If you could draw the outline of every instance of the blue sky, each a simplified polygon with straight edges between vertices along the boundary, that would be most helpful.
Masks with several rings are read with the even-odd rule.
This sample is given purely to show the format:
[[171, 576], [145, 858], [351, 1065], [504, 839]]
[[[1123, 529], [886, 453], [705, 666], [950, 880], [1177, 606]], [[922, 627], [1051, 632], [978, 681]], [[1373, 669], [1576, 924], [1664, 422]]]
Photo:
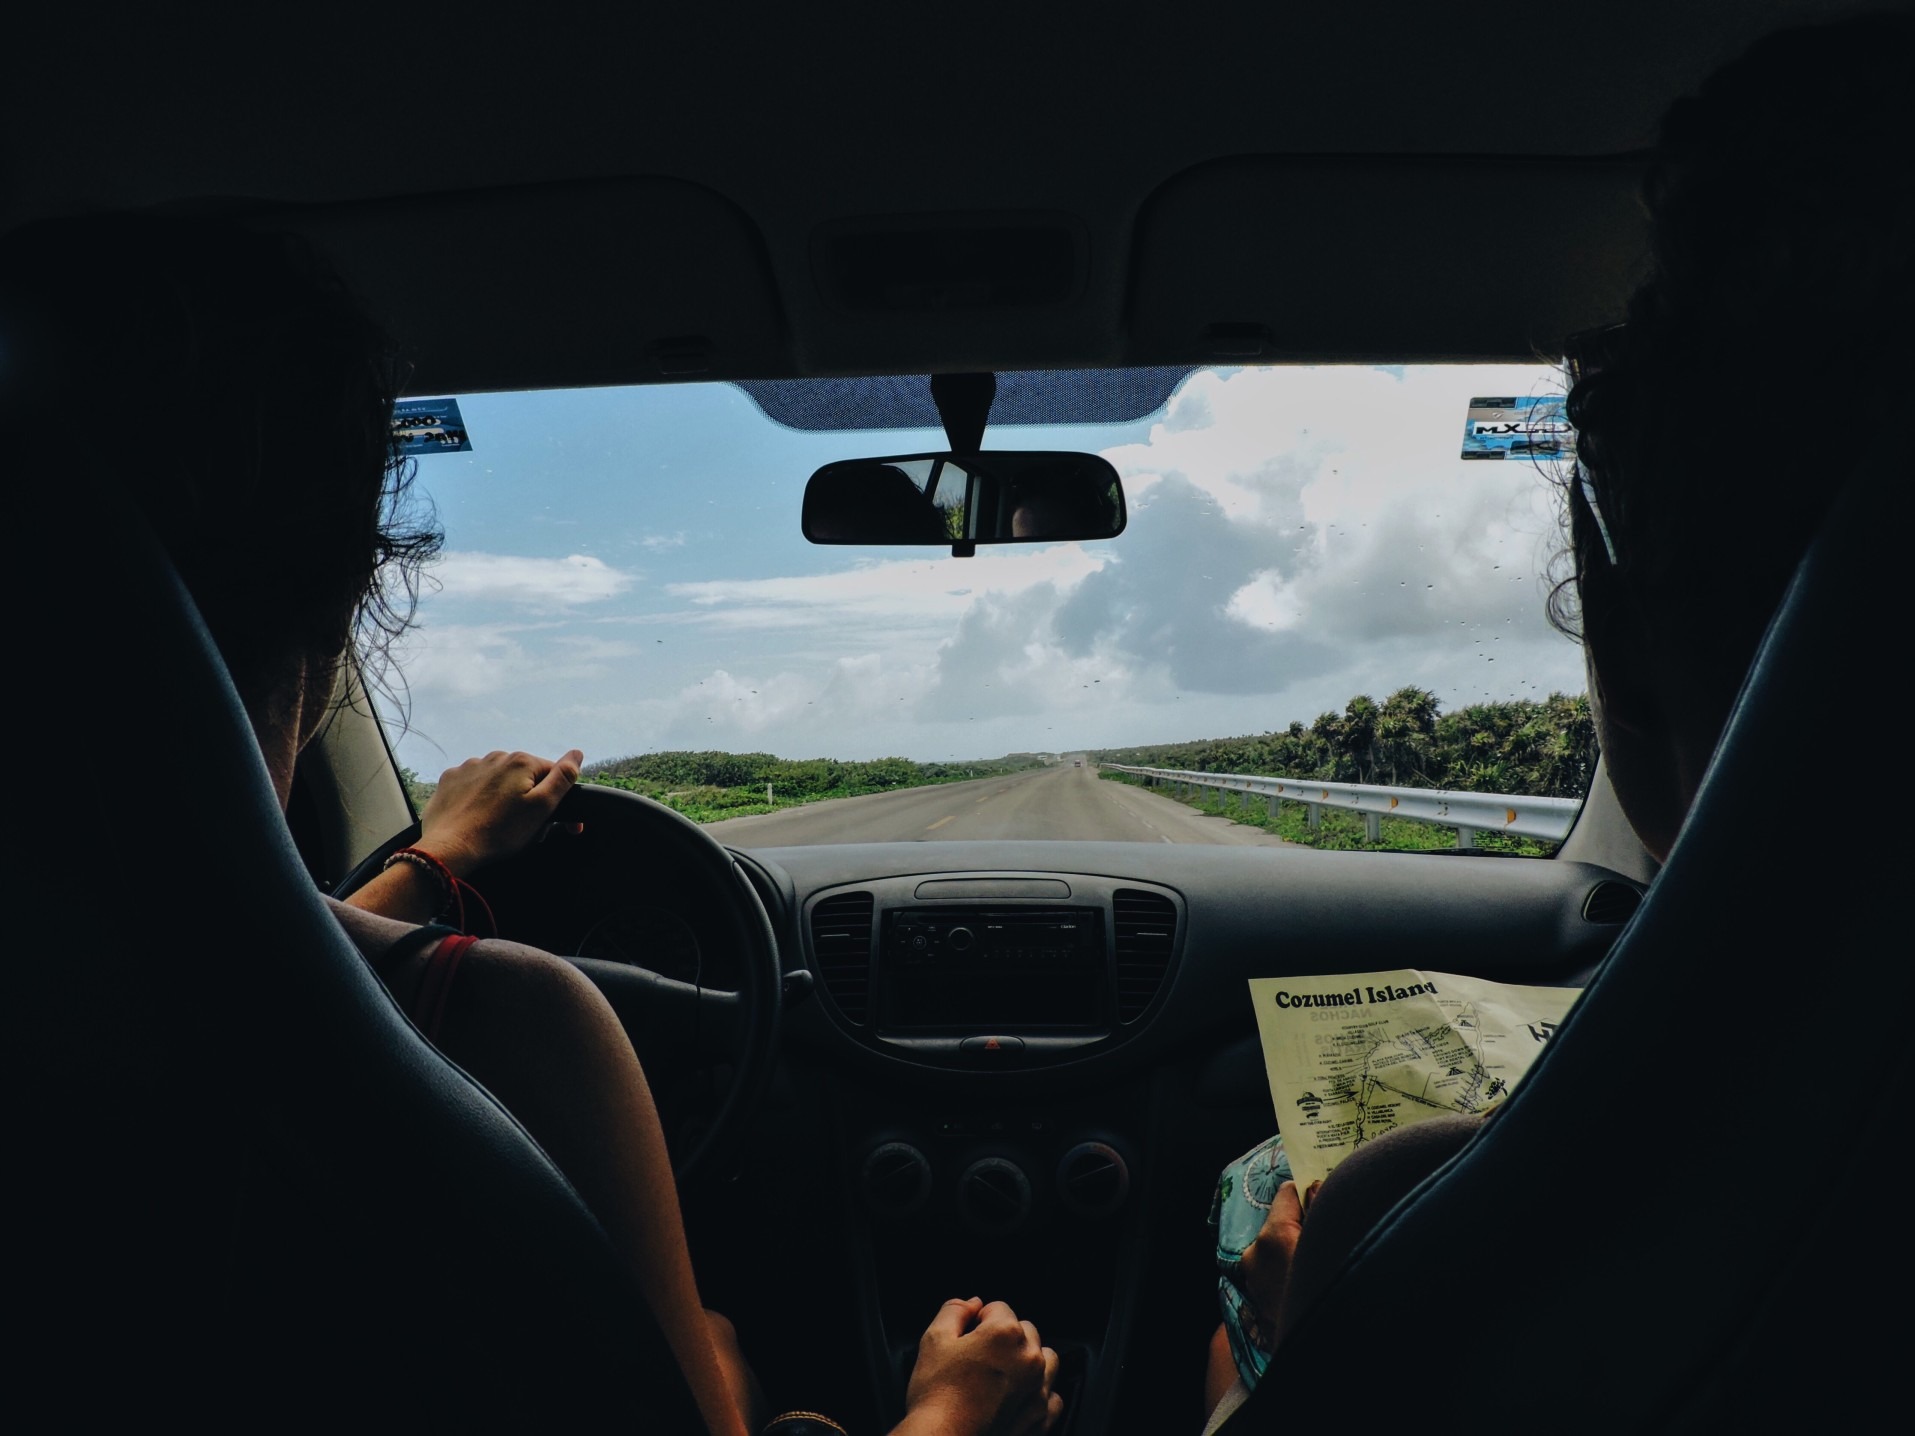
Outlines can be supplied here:
[[1126, 425], [992, 429], [985, 447], [1087, 449], [1107, 454], [1125, 478], [1132, 525], [1110, 542], [984, 548], [971, 560], [935, 551], [809, 546], [797, 531], [803, 483], [831, 459], [942, 448], [938, 430], [805, 434], [775, 425], [736, 387], [708, 384], [460, 397], [473, 451], [422, 457], [418, 477], [447, 530], [447, 549], [422, 598], [417, 629], [397, 650], [410, 710], [408, 726], [389, 721], [402, 762], [425, 774], [488, 748], [585, 749], [589, 760], [670, 747], [766, 750], [785, 756], [956, 758], [1259, 732], [1413, 681], [1449, 703], [1582, 688], [1580, 652], [1541, 623], [1542, 557], [1555, 546], [1549, 486], [1525, 463], [1465, 463], [1459, 458], [1468, 398], [1549, 386], [1547, 369], [1394, 367], [1199, 372], [1157, 414]]

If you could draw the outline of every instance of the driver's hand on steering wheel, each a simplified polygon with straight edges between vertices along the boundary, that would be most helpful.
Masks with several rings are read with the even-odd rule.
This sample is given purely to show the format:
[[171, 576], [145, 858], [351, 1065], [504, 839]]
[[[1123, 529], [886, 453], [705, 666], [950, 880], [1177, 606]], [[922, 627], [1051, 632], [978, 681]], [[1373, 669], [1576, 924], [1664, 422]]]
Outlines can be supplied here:
[[451, 886], [434, 868], [441, 867], [455, 880], [463, 880], [490, 862], [517, 854], [545, 830], [559, 802], [577, 785], [583, 754], [573, 748], [554, 761], [523, 752], [495, 751], [445, 770], [421, 817], [421, 834], [412, 848], [427, 857], [391, 864], [345, 899], [349, 905], [403, 921], [422, 923], [437, 919], [452, 897]]
[[458, 877], [467, 877], [490, 862], [517, 854], [543, 832], [560, 800], [578, 783], [583, 752], [572, 748], [555, 762], [524, 752], [495, 751], [445, 770], [421, 817], [422, 832], [416, 846], [438, 858]]

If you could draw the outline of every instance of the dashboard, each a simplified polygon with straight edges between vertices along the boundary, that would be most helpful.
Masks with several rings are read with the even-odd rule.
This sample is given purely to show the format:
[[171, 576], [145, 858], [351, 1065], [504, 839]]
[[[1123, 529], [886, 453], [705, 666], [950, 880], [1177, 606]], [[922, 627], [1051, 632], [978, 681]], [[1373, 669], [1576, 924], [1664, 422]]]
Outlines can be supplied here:
[[[1060, 1072], [1085, 1063], [1100, 1071], [1253, 1028], [1243, 983], [1253, 977], [1410, 967], [1462, 971], [1508, 981], [1575, 986], [1587, 978], [1643, 892], [1641, 886], [1601, 867], [1573, 861], [1127, 843], [1008, 842], [853, 845], [738, 850], [779, 931], [785, 965], [813, 971], [823, 998], [808, 1021], [794, 1010], [791, 1038], [812, 1051], [840, 1045], [903, 1067], [974, 1073], [986, 1062]], [[986, 1058], [969, 1038], [1018, 1037]]]

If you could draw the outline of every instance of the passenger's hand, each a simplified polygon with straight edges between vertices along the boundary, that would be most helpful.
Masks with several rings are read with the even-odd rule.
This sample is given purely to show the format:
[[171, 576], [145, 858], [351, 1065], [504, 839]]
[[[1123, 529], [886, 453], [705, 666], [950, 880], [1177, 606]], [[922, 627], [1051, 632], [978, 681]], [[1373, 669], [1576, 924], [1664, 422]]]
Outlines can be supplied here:
[[[1281, 1183], [1255, 1240], [1241, 1255], [1241, 1284], [1261, 1318], [1251, 1338], [1270, 1350], [1281, 1327], [1281, 1312], [1305, 1212], [1294, 1180]], [[1321, 1182], [1313, 1183], [1309, 1195], [1314, 1199]]]
[[522, 752], [493, 752], [445, 771], [421, 818], [422, 833], [417, 845], [439, 859], [457, 876], [466, 877], [487, 863], [519, 852], [543, 831], [559, 801], [577, 784], [583, 754], [574, 748], [554, 762]]
[[940, 1436], [1022, 1436], [1050, 1430], [1062, 1412], [1062, 1400], [1052, 1389], [1058, 1370], [1058, 1353], [1042, 1344], [1036, 1328], [1001, 1301], [987, 1304], [975, 1297], [947, 1301], [924, 1332], [907, 1391], [907, 1416], [896, 1432], [901, 1436], [935, 1432]]

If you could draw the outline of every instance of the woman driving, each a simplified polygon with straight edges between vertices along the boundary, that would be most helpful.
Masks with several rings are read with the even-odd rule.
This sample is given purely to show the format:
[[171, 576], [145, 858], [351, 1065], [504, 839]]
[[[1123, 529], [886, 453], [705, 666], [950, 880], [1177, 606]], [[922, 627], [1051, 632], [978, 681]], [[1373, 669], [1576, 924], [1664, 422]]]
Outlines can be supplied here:
[[[420, 569], [440, 539], [407, 505], [408, 466], [395, 460], [390, 429], [397, 374], [385, 338], [326, 267], [298, 243], [209, 222], [145, 217], [102, 217], [39, 223], [0, 240], [0, 295], [15, 353], [32, 357], [8, 374], [8, 443], [28, 471], [71, 472], [70, 439], [99, 395], [112, 395], [116, 421], [159, 458], [125, 483], [190, 592], [233, 678], [283, 810], [300, 751], [325, 725], [348, 654], [377, 679], [387, 642], [407, 626]], [[743, 1436], [764, 1422], [765, 1406], [729, 1323], [701, 1305], [668, 1156], [645, 1073], [611, 1007], [577, 969], [547, 953], [511, 942], [448, 937], [417, 925], [440, 914], [464, 877], [537, 837], [580, 772], [576, 750], [552, 760], [497, 752], [450, 769], [425, 812], [420, 842], [333, 914], [443, 1053], [483, 1083], [532, 1134], [593, 1210], [651, 1306], [712, 1436]], [[1062, 1406], [1051, 1390], [1058, 1357], [1007, 1304], [972, 1298], [947, 1301], [924, 1332], [899, 1433], [1033, 1432], [1050, 1428]]]

